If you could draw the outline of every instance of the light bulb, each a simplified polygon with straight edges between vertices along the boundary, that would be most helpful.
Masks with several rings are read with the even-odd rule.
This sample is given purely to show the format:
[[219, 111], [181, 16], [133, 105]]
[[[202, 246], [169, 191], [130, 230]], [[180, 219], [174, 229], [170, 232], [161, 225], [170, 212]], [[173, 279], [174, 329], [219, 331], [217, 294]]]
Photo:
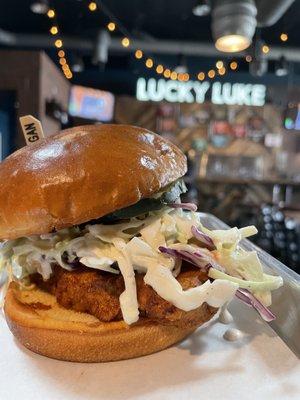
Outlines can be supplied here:
[[249, 47], [251, 43], [249, 39], [248, 38], [241, 35], [226, 35], [221, 37], [216, 41], [215, 46], [219, 51], [226, 52], [238, 52], [244, 50]]
[[156, 68], [156, 72], [159, 74], [161, 74], [163, 71], [163, 66], [162, 65], [158, 65]]
[[97, 9], [97, 4], [94, 2], [90, 2], [88, 6], [89, 10], [93, 12], [94, 11]]
[[212, 79], [215, 77], [215, 71], [212, 69], [208, 71], [208, 77]]
[[281, 33], [280, 37], [281, 41], [285, 42], [286, 41], [288, 40], [288, 34], [286, 33]]
[[63, 46], [63, 43], [61, 39], [57, 39], [54, 44], [55, 44], [55, 47], [60, 48]]
[[108, 23], [107, 27], [110, 32], [111, 30], [111, 32], [115, 30], [116, 28], [116, 26], [114, 22], [109, 22], [111, 23]]
[[152, 68], [153, 66], [153, 60], [150, 58], [148, 58], [145, 63], [146, 67], [148, 68]]
[[53, 26], [50, 28], [50, 32], [52, 35], [56, 35], [58, 32], [58, 27], [57, 26]]
[[49, 9], [47, 13], [47, 16], [50, 18], [54, 18], [55, 16], [55, 11], [53, 9]]
[[124, 37], [121, 42], [123, 46], [124, 47], [128, 47], [130, 44], [130, 40], [126, 37]]
[[136, 49], [135, 56], [137, 59], [141, 59], [143, 57], [143, 53], [139, 48], [137, 51]]
[[238, 65], [237, 66], [237, 62], [233, 61], [230, 63], [230, 66], [231, 70], [236, 70]]
[[166, 78], [170, 78], [171, 73], [170, 69], [165, 69], [164, 73], [164, 77]]
[[262, 48], [262, 52], [265, 54], [267, 54], [270, 50], [269, 46], [265, 45], [263, 45]]

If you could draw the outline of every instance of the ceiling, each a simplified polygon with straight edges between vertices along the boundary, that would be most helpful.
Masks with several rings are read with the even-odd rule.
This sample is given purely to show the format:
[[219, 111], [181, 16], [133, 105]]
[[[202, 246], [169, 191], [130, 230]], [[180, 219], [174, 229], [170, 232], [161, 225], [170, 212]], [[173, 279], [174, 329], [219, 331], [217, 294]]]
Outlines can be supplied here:
[[[88, 8], [89, 0], [53, 0], [50, 4], [56, 9], [59, 27], [62, 35], [70, 36], [80, 39], [88, 39], [92, 41], [96, 41], [97, 34], [101, 28], [105, 28], [110, 19], [103, 11], [104, 8], [111, 12], [115, 19], [120, 22], [132, 37], [147, 40], [160, 39], [176, 41], [191, 41], [199, 43], [212, 43], [210, 24], [211, 16], [201, 17], [193, 16], [192, 9], [198, 1], [194, 0], [107, 0], [99, 2], [100, 6], [96, 12], [90, 12]], [[0, 0], [1, 9], [0, 18], [0, 29], [18, 33], [26, 33], [42, 35], [49, 35], [50, 20], [44, 15], [36, 15], [30, 9], [31, 0]], [[272, 27], [261, 29], [261, 36], [268, 45], [298, 48], [300, 53], [300, 37], [299, 32], [300, 10], [300, 0], [296, 0], [284, 16]], [[105, 68], [106, 74], [130, 72], [145, 73], [145, 68], [129, 53], [119, 54], [115, 52], [110, 54], [108, 63]], [[93, 85], [97, 83], [94, 78], [99, 70], [98, 66], [93, 65], [91, 52], [82, 53], [71, 50], [68, 54], [71, 58], [77, 53], [84, 57], [85, 73], [75, 77], [77, 81]], [[191, 69], [198, 65], [208, 66], [221, 56], [216, 53], [215, 57], [187, 57], [185, 61]], [[160, 60], [174, 66], [178, 63], [179, 54], [175, 56], [168, 56], [160, 55]], [[279, 36], [282, 31], [289, 33], [289, 40], [285, 43], [280, 42]], [[45, 49], [56, 62], [57, 58], [55, 49]], [[249, 70], [247, 63], [243, 61], [239, 69], [245, 73]], [[298, 65], [293, 69], [298, 73]], [[117, 31], [114, 36], [118, 37], [120, 35]]]
[[[196, 0], [108, 0], [103, 2], [113, 14], [131, 33], [141, 37], [150, 37], [164, 39], [201, 41], [208, 42], [212, 41], [210, 26], [210, 17], [197, 17], [193, 15], [192, 9], [197, 2]], [[108, 19], [100, 9], [93, 13], [88, 10], [88, 0], [57, 0], [52, 2], [57, 12], [59, 22], [65, 34], [94, 38], [98, 30], [107, 23]], [[38, 33], [42, 34], [48, 32], [49, 20], [43, 15], [37, 15], [31, 12], [30, 7], [32, 0], [0, 0], [1, 7], [0, 20], [0, 28], [16, 32]], [[262, 29], [262, 36], [269, 44], [280, 44], [279, 35], [283, 30], [289, 32], [289, 41], [288, 45], [300, 47], [299, 23], [300, 17], [300, 1], [296, 0], [284, 16], [278, 22], [274, 27]]]

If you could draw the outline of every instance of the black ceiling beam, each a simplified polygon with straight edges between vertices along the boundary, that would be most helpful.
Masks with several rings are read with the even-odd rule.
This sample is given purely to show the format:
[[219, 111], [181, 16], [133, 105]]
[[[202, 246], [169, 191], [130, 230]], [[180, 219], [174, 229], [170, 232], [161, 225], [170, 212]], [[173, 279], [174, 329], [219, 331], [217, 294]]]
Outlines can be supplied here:
[[[109, 53], [117, 54], [126, 54], [140, 48], [147, 53], [154, 54], [177, 55], [179, 54], [187, 56], [228, 58], [244, 56], [245, 52], [241, 53], [220, 53], [211, 43], [181, 41], [161, 40], [141, 40], [135, 39], [131, 41], [130, 47], [124, 48], [121, 43], [121, 38], [111, 37], [108, 46]], [[25, 48], [35, 48], [46, 49], [53, 48], [53, 38], [48, 35], [24, 34], [18, 34], [5, 31], [0, 29], [0, 44], [10, 47]], [[300, 49], [298, 48], [271, 46], [269, 53], [263, 56], [267, 59], [276, 60], [283, 56], [289, 61], [300, 62]], [[67, 37], [63, 38], [65, 48], [93, 54], [96, 48], [96, 41], [80, 39], [76, 37]]]

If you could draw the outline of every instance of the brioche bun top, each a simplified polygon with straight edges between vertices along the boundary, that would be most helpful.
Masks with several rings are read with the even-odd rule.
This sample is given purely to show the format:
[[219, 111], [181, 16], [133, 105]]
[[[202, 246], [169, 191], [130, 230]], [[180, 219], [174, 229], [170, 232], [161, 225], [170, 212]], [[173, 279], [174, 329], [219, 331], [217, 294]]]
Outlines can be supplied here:
[[92, 220], [133, 204], [156, 193], [185, 174], [187, 169], [185, 156], [176, 146], [163, 138], [145, 129], [127, 125], [89, 125], [67, 129], [38, 143], [24, 147], [11, 155], [0, 164], [0, 239], [13, 239], [34, 234], [44, 234]]

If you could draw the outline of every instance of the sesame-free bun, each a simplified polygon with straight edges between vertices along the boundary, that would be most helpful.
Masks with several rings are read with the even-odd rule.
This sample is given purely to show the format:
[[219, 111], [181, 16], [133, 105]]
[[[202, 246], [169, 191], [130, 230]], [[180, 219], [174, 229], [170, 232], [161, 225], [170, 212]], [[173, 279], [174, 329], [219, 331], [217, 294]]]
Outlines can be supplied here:
[[4, 306], [5, 316], [10, 329], [16, 338], [27, 348], [42, 355], [61, 360], [83, 362], [101, 362], [128, 359], [145, 355], [160, 351], [183, 339], [199, 326], [211, 319], [217, 310], [204, 304], [197, 310], [198, 316], [194, 326], [184, 324], [180, 327], [161, 325], [145, 318], [140, 320], [135, 324], [129, 327], [123, 321], [113, 322], [101, 322], [93, 316], [85, 313], [81, 313], [66, 309], [58, 305], [54, 296], [38, 289], [26, 290], [20, 290], [16, 283], [11, 283], [7, 292]]
[[43, 140], [39, 143], [24, 147], [11, 155], [0, 164], [0, 239], [13, 239], [34, 234], [43, 234], [92, 220], [137, 202], [141, 199], [149, 197], [185, 174], [186, 170], [186, 158], [176, 146], [159, 136], [145, 129], [127, 125], [88, 125], [65, 130], [58, 134]]

